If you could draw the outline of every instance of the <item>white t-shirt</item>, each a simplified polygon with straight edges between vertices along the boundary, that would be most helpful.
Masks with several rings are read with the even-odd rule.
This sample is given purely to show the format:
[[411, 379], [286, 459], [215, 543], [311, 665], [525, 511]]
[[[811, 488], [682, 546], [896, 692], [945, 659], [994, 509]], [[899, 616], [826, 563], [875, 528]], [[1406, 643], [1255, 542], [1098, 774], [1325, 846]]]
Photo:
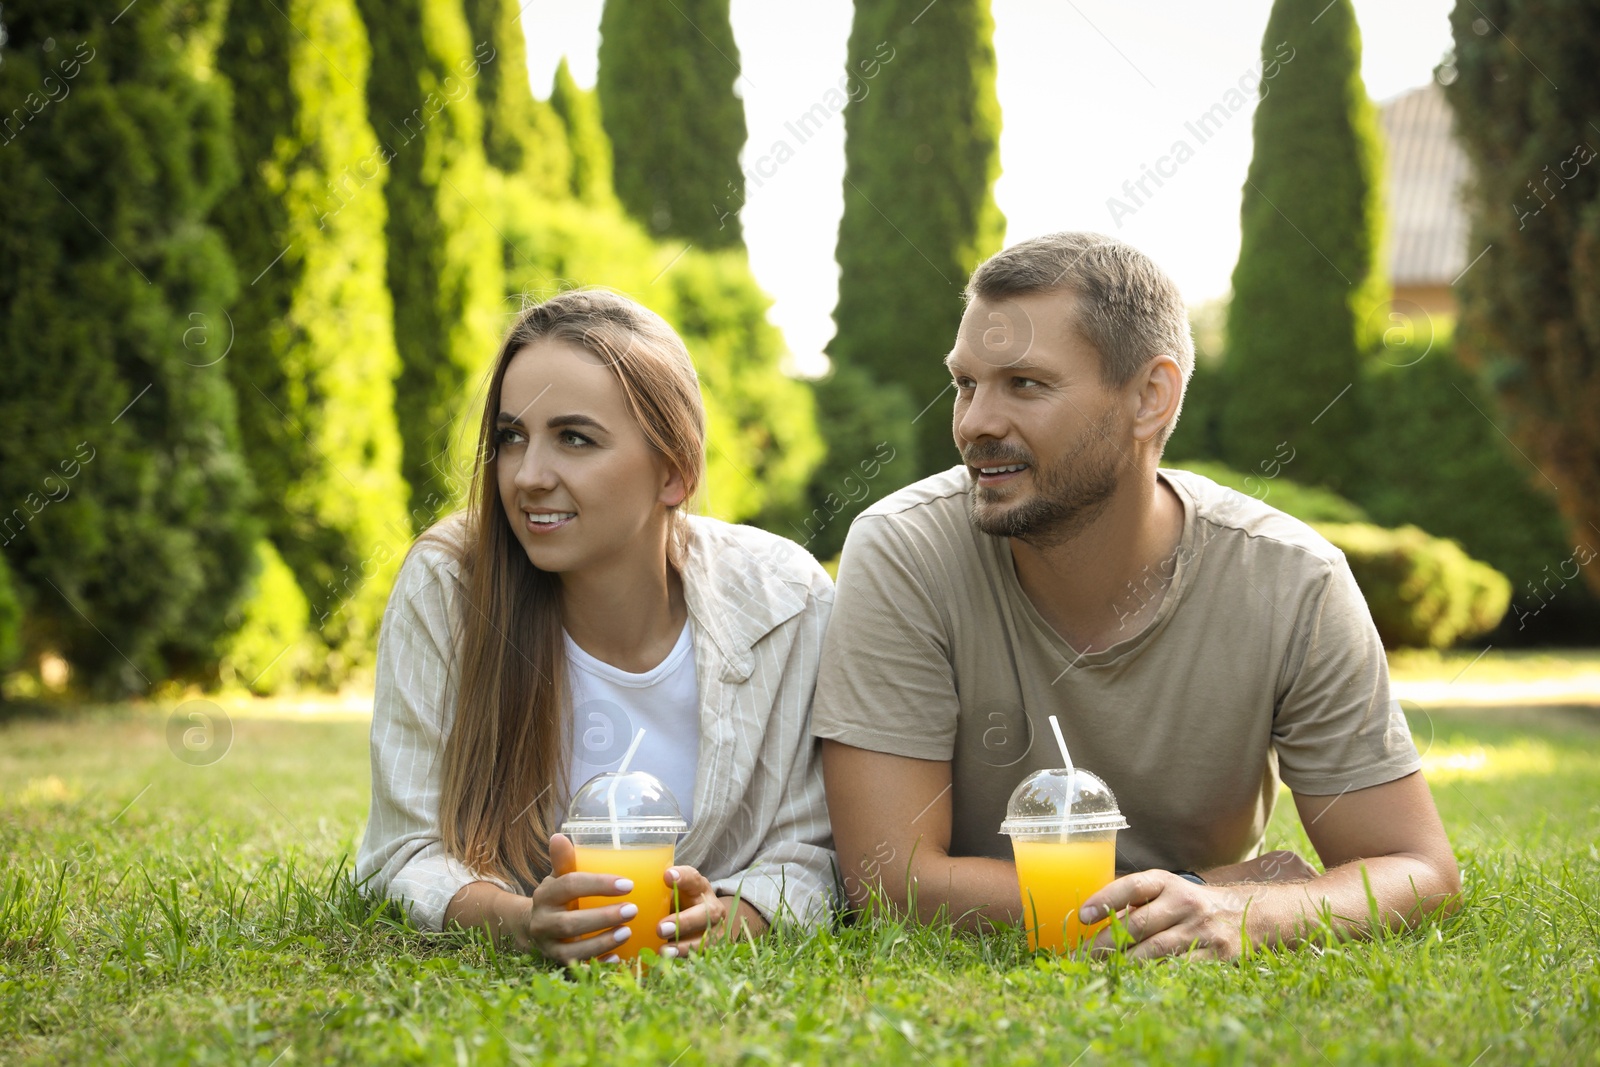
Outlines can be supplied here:
[[686, 622], [675, 645], [662, 662], [645, 673], [628, 673], [587, 653], [563, 631], [569, 666], [569, 684], [574, 712], [570, 782], [573, 792], [595, 774], [616, 769], [640, 727], [647, 731], [629, 769], [648, 771], [664, 783], [677, 801], [684, 818], [691, 825], [699, 748], [699, 700], [690, 621]]

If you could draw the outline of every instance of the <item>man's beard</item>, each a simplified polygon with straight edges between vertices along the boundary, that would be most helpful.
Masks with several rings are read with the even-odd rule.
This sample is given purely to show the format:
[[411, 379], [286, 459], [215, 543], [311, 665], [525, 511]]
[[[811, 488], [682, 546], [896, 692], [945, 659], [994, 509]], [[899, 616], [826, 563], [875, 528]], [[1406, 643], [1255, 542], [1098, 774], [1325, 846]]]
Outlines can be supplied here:
[[974, 525], [985, 534], [1021, 539], [1042, 546], [1062, 544], [1072, 539], [1103, 513], [1118, 487], [1125, 460], [1115, 444], [1116, 410], [1109, 407], [1098, 424], [1085, 431], [1070, 452], [1045, 468], [1024, 453], [971, 449], [966, 462], [973, 467], [1026, 463], [1035, 488], [1022, 502], [1008, 506], [988, 496], [999, 496], [975, 481], [969, 497], [969, 514]]

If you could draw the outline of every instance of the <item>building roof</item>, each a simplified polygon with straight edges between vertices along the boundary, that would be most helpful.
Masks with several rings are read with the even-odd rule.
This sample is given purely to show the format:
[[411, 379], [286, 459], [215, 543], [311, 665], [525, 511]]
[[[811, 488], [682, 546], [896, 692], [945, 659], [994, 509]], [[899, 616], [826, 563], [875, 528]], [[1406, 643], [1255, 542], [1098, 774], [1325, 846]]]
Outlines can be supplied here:
[[1469, 163], [1453, 136], [1453, 115], [1441, 89], [1433, 83], [1397, 96], [1381, 106], [1380, 122], [1386, 140], [1387, 200], [1390, 245], [1389, 268], [1393, 285], [1449, 285], [1466, 266], [1467, 217], [1461, 202], [1462, 187], [1469, 175]]

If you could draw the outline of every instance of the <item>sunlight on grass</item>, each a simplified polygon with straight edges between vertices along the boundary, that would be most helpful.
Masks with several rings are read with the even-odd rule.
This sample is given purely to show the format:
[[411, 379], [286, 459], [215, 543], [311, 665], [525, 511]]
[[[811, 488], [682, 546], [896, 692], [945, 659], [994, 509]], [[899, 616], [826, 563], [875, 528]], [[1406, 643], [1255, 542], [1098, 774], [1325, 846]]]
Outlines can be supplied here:
[[1512, 682], [1543, 682], [1593, 678], [1600, 681], [1600, 649], [1525, 650], [1477, 649], [1466, 648], [1442, 651], [1433, 649], [1396, 649], [1387, 653], [1391, 679], [1403, 682], [1459, 682], [1463, 684], [1498, 684]]
[[82, 788], [78, 781], [65, 782], [58, 776], [52, 774], [42, 778], [30, 778], [17, 797], [18, 806], [24, 808], [37, 808], [69, 803], [80, 798], [82, 794]]
[[1539, 741], [1522, 739], [1510, 744], [1487, 746], [1464, 741], [1436, 742], [1422, 757], [1423, 773], [1433, 783], [1467, 780], [1485, 780], [1510, 776], [1547, 775], [1557, 768], [1557, 753], [1550, 745]]

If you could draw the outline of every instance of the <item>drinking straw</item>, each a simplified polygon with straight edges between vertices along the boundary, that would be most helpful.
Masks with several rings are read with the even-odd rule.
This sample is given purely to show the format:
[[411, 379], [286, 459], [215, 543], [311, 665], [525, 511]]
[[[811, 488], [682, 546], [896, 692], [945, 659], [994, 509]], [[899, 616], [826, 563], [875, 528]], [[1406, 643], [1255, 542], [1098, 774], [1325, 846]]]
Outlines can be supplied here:
[[[1073, 775], [1073, 765], [1059, 723], [1057, 716], [1051, 714], [1048, 718], [1062, 757], [1064, 767], [1068, 774], [1069, 786]], [[1067, 821], [1071, 813], [1071, 801], [1069, 792], [1067, 811], [1063, 813], [1063, 820], [1060, 840], [1065, 844], [1068, 839]]]
[[1064, 767], [1069, 773], [1074, 769], [1068, 751], [1059, 723], [1058, 719], [1054, 714], [1048, 717], [1064, 763]]
[[[626, 773], [630, 763], [638, 748], [646, 731], [641, 727], [635, 735], [618, 768], [618, 775]], [[1066, 751], [1063, 746], [1063, 753]]]
[[608, 813], [610, 817], [613, 848], [620, 850], [621, 846], [615, 800], [615, 793], [621, 777], [625, 773], [643, 738], [645, 730], [641, 727], [636, 733], [613, 778], [608, 793]]

